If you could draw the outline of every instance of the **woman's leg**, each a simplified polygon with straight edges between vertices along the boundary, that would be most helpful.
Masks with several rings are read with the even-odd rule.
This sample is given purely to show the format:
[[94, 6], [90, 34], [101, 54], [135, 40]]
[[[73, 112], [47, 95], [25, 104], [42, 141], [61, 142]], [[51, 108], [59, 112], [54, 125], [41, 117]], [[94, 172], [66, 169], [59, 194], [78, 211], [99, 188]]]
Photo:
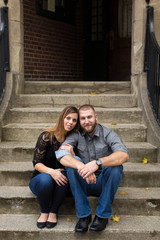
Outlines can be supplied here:
[[49, 213], [50, 209], [50, 204], [52, 197], [55, 184], [56, 184], [52, 177], [48, 174], [44, 173], [41, 173], [39, 174], [30, 180], [29, 186], [31, 190], [37, 197], [38, 201], [40, 205], [41, 214], [42, 213]]
[[[50, 213], [58, 213], [58, 210], [61, 205], [68, 194], [69, 192], [69, 183], [64, 186], [63, 185], [59, 186], [59, 185], [55, 183], [55, 187], [53, 192], [52, 201], [51, 207], [50, 209]], [[61, 172], [66, 176], [67, 176], [65, 171]]]

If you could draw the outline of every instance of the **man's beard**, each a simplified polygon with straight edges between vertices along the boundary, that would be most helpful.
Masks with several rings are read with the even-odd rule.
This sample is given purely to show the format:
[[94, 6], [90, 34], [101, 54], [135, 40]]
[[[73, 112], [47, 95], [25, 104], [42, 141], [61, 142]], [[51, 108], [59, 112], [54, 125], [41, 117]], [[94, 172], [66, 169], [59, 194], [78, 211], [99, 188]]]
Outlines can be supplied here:
[[95, 130], [97, 125], [97, 121], [94, 121], [96, 122], [92, 125], [91, 129], [88, 130], [84, 127], [81, 128], [85, 131], [85, 132], [89, 134], [94, 133]]

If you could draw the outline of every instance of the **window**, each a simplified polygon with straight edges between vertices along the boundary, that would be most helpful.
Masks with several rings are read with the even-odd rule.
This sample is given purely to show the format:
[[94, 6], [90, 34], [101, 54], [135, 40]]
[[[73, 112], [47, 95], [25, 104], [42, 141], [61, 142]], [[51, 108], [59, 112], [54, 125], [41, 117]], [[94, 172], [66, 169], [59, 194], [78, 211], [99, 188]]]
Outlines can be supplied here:
[[74, 23], [74, 16], [75, 0], [36, 0], [36, 13], [39, 15], [49, 18], [70, 23]]

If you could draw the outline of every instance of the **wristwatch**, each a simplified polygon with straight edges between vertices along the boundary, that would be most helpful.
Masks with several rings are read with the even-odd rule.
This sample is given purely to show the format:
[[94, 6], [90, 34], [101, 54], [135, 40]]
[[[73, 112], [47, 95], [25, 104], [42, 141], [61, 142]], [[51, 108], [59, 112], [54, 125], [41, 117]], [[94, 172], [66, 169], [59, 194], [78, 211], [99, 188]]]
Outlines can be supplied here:
[[97, 169], [101, 169], [102, 167], [102, 162], [99, 158], [97, 161], [96, 159], [96, 163], [99, 168]]

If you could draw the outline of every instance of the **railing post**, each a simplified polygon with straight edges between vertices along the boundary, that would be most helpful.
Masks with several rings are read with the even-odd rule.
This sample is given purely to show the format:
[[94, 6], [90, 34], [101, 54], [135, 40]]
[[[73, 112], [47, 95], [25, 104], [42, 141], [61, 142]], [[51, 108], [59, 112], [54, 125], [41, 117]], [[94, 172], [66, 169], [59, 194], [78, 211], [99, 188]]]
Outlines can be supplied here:
[[4, 0], [4, 3], [6, 7], [8, 3], [8, 0]]
[[145, 0], [147, 4], [148, 6], [150, 2], [150, 0]]
[[8, 5], [8, 0], [4, 0], [4, 2], [5, 6], [0, 8], [0, 103], [1, 103], [3, 98], [6, 86], [6, 72], [8, 72], [10, 71], [10, 67], [9, 50], [9, 42], [8, 17], [8, 10], [7, 3]]

